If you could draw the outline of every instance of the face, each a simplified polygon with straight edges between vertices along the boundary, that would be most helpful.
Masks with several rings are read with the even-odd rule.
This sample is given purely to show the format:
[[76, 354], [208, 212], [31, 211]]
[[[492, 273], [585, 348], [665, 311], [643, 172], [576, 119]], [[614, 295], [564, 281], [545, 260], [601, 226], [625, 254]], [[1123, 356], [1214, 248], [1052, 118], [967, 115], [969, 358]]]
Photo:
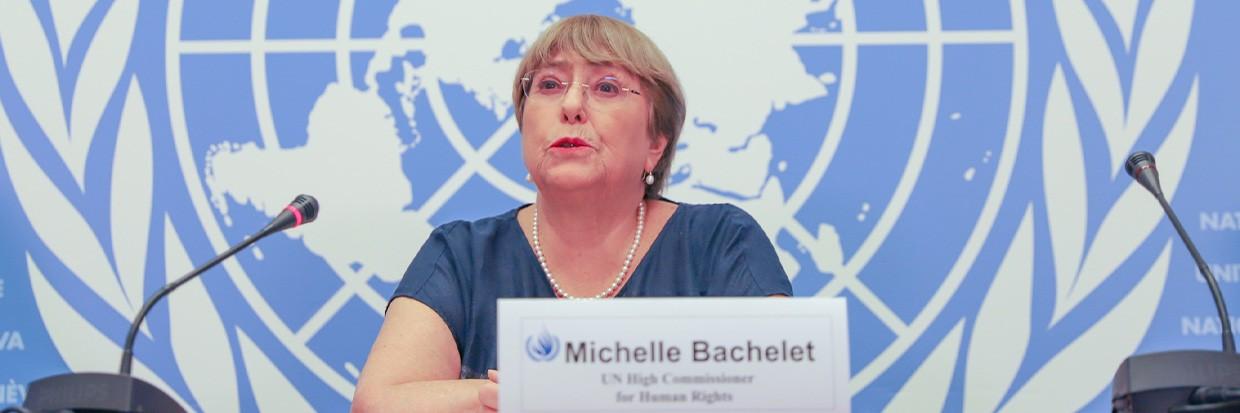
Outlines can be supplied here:
[[[524, 162], [539, 190], [572, 190], [642, 191], [642, 172], [653, 170], [662, 154], [667, 139], [649, 137], [650, 104], [637, 78], [620, 67], [588, 63], [575, 54], [565, 53], [554, 56], [547, 65], [536, 70], [524, 107], [522, 137]], [[591, 91], [581, 83], [590, 83]]]

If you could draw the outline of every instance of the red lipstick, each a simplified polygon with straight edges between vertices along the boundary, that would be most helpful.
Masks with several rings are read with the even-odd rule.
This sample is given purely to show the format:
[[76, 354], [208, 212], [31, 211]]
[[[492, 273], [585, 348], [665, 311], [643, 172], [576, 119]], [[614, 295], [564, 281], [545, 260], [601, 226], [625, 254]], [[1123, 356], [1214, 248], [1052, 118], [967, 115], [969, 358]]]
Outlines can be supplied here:
[[578, 137], [563, 137], [553, 142], [550, 147], [555, 148], [564, 148], [569, 149], [581, 147], [588, 148], [593, 147], [585, 140]]

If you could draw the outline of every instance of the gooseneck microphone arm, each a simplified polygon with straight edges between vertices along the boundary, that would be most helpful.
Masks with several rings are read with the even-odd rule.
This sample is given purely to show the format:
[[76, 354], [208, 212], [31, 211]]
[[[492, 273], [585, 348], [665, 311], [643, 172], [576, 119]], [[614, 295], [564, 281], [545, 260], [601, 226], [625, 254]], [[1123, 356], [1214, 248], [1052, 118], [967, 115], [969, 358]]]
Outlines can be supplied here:
[[1159, 203], [1189, 251], [1211, 292], [1214, 303], [1219, 315], [1222, 332], [1223, 351], [1230, 354], [1235, 354], [1235, 345], [1229, 316], [1222, 294], [1215, 277], [1186, 231], [1161, 190], [1154, 158], [1152, 154], [1142, 151], [1130, 155], [1125, 165], [1126, 172], [1152, 193]]
[[131, 368], [134, 342], [140, 326], [148, 313], [157, 302], [172, 291], [228, 258], [261, 239], [271, 234], [311, 222], [317, 217], [318, 207], [317, 201], [309, 195], [299, 195], [269, 224], [264, 228], [248, 238], [183, 276], [164, 286], [149, 298], [145, 302], [131, 324], [127, 334], [123, 349], [120, 367], [120, 375], [131, 376]]
[[147, 299], [137, 314], [128, 331], [124, 345], [120, 368], [120, 374], [130, 376], [134, 342], [140, 326], [145, 317], [154, 305], [165, 296], [183, 284], [194, 278], [262, 238], [264, 236], [256, 234], [210, 260], [205, 264], [193, 270], [170, 283], [164, 286], [153, 295]]
[[1221, 324], [1223, 351], [1229, 353], [1235, 353], [1235, 347], [1231, 324], [1226, 306], [1216, 279], [1174, 212], [1168, 202], [1162, 194], [1155, 195], [1179, 236], [1185, 244], [1207, 284], [1211, 292], [1214, 303], [1219, 314]]

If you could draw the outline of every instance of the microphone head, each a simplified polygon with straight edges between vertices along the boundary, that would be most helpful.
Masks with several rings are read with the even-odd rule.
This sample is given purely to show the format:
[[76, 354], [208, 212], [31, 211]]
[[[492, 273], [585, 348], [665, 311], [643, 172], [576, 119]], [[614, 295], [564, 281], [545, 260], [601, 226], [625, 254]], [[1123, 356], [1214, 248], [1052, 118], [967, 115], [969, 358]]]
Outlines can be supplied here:
[[317, 201], [313, 196], [303, 194], [299, 195], [282, 210], [277, 215], [270, 223], [256, 234], [254, 238], [259, 238], [264, 237], [273, 233], [293, 228], [312, 222], [316, 219], [319, 208]]
[[1140, 151], [1130, 155], [1125, 163], [1125, 170], [1130, 176], [1157, 197], [1162, 197], [1158, 172], [1156, 168], [1154, 156], [1150, 152]]
[[1138, 178], [1135, 174], [1145, 167], [1153, 168], [1155, 164], [1155, 158], [1151, 153], [1144, 151], [1139, 151], [1130, 155], [1125, 163], [1125, 167], [1127, 174], [1134, 178]]
[[305, 194], [300, 194], [289, 204], [288, 208], [296, 210], [300, 216], [297, 225], [300, 225], [312, 222], [317, 218], [317, 214], [319, 210], [319, 205], [316, 199], [312, 196]]

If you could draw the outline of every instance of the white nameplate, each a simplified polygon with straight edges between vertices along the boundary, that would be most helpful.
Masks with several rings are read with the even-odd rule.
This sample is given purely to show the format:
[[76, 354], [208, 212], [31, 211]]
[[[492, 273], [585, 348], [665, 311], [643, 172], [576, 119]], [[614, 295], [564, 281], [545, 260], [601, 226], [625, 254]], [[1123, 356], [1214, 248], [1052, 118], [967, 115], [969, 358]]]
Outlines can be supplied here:
[[624, 298], [620, 299], [577, 301], [551, 299], [500, 299], [498, 305], [498, 364], [500, 372], [500, 412], [579, 412], [728, 411], [845, 412], [850, 411], [849, 368], [846, 308], [841, 298]]

